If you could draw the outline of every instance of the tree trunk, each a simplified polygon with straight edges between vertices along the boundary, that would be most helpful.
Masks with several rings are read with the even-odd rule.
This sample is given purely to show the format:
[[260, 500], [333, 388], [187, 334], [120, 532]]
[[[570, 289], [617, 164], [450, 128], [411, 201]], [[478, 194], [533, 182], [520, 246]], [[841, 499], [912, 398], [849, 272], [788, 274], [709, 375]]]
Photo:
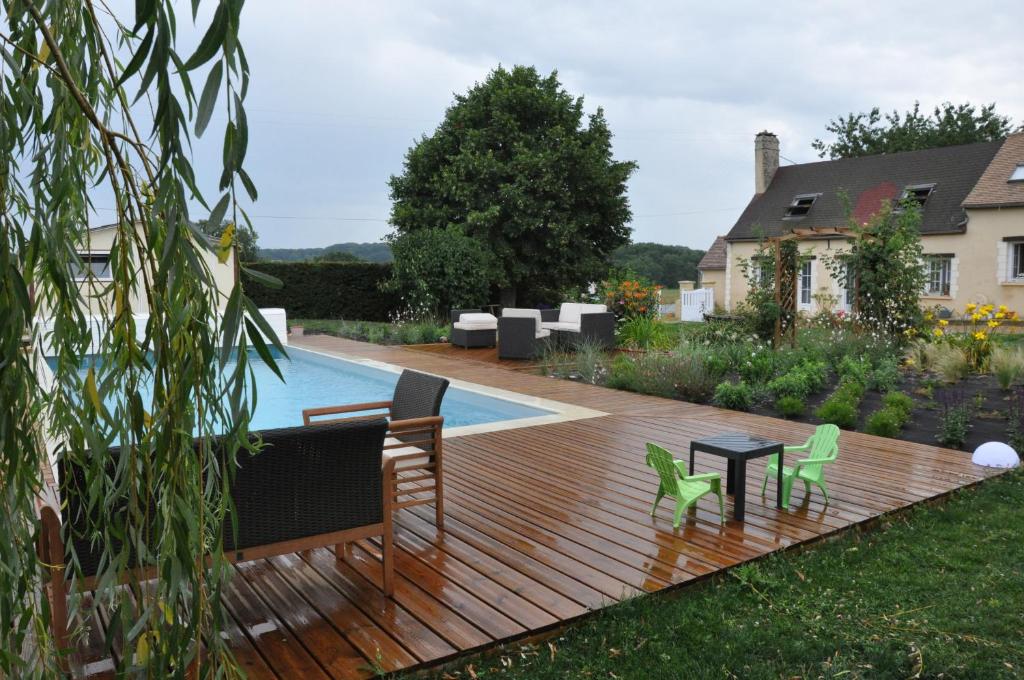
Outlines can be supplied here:
[[516, 303], [516, 295], [517, 291], [515, 286], [500, 289], [500, 303], [502, 307], [515, 307]]

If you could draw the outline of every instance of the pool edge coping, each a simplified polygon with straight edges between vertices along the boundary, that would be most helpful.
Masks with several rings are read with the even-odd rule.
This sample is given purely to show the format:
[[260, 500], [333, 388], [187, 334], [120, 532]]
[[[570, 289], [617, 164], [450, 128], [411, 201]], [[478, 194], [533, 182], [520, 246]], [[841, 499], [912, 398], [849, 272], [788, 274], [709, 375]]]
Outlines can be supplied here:
[[[408, 369], [448, 379], [451, 387], [482, 396], [509, 402], [519, 405], [551, 411], [550, 415], [510, 419], [443, 429], [443, 438], [449, 438], [594, 418], [605, 417], [611, 414], [590, 408], [471, 382], [417, 369]], [[295, 345], [289, 345], [287, 351], [297, 350], [333, 359], [345, 361], [396, 374], [400, 374], [406, 367], [340, 351], [317, 349]]]

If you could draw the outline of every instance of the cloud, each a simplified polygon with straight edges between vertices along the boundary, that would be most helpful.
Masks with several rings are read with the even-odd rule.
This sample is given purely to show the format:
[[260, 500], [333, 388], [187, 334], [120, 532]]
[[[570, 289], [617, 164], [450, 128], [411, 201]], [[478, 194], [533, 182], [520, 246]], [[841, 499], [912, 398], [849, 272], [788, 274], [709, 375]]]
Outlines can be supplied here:
[[[1018, 73], [1024, 58], [1024, 8], [1017, 3], [936, 1], [927, 7], [903, 2], [724, 2], [720, 3], [526, 2], [497, 3], [481, 1], [341, 3], [305, 0], [282, 3], [254, 0], [244, 6], [242, 35], [254, 76], [247, 107], [251, 126], [249, 168], [260, 189], [260, 200], [251, 210], [264, 247], [295, 247], [378, 239], [388, 231], [388, 176], [401, 171], [403, 155], [416, 138], [435, 129], [454, 93], [464, 91], [498, 64], [535, 64], [542, 72], [557, 69], [568, 91], [585, 96], [587, 109], [603, 106], [614, 134], [616, 156], [637, 161], [640, 169], [629, 183], [636, 239], [704, 247], [729, 228], [753, 192], [753, 135], [766, 128], [780, 135], [783, 156], [799, 163], [817, 159], [809, 144], [834, 116], [878, 106], [903, 110], [920, 100], [925, 109], [945, 100], [998, 104], [998, 111], [1024, 121], [1024, 83]], [[196, 165], [205, 186], [214, 186], [219, 172], [219, 140], [213, 135], [195, 145]]]

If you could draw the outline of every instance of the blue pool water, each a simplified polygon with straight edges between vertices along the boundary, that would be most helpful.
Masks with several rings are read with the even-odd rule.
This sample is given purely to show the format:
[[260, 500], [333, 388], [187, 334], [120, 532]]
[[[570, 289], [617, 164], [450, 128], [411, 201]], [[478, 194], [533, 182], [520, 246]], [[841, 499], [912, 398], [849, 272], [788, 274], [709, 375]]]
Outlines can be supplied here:
[[[278, 357], [277, 362], [284, 379], [283, 383], [262, 360], [253, 354], [250, 358], [258, 390], [258, 401], [250, 428], [259, 430], [302, 425], [302, 409], [335, 405], [390, 400], [399, 374], [378, 368], [289, 347], [288, 358]], [[551, 411], [528, 406], [455, 388], [449, 388], [442, 403], [441, 413], [444, 417], [446, 428], [549, 415]], [[151, 395], [143, 395], [144, 404], [149, 401]]]

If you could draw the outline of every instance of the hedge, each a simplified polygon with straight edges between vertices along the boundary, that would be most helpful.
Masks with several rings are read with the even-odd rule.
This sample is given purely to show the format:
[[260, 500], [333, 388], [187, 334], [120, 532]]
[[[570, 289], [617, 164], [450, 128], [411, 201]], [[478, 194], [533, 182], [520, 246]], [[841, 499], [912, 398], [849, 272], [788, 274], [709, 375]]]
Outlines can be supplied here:
[[290, 318], [359, 320], [368, 321], [387, 321], [401, 308], [398, 294], [380, 291], [379, 283], [391, 276], [392, 267], [391, 263], [337, 262], [258, 262], [246, 266], [280, 279], [284, 285], [278, 290], [251, 280], [246, 281], [246, 291], [259, 307], [282, 307]]

